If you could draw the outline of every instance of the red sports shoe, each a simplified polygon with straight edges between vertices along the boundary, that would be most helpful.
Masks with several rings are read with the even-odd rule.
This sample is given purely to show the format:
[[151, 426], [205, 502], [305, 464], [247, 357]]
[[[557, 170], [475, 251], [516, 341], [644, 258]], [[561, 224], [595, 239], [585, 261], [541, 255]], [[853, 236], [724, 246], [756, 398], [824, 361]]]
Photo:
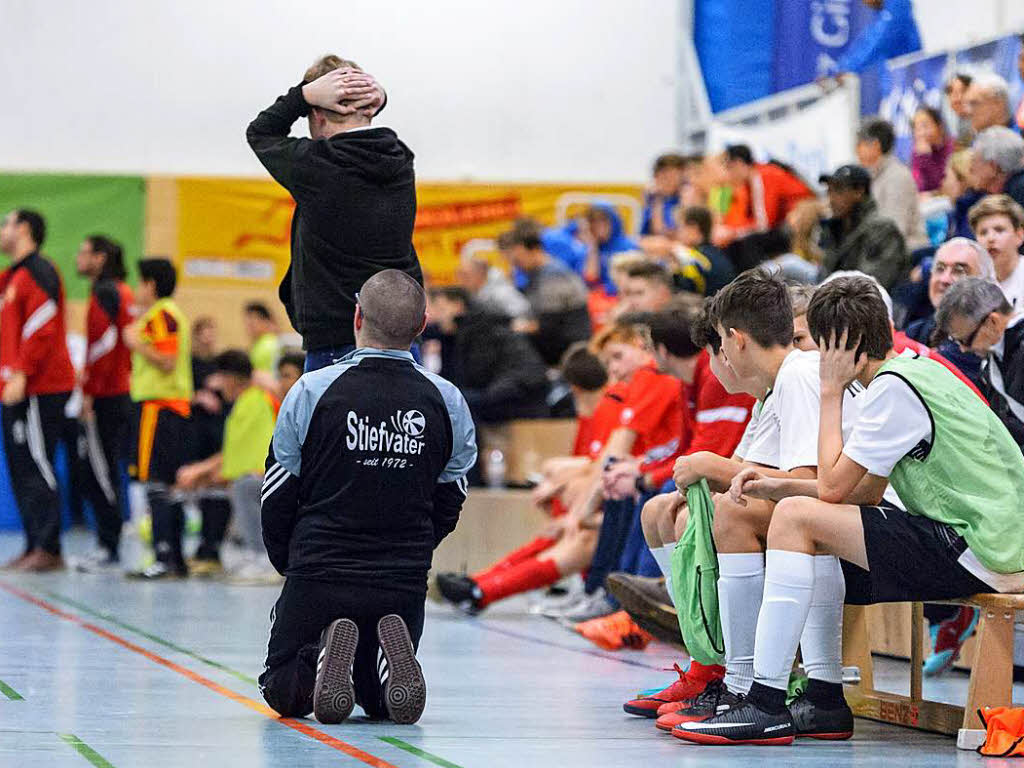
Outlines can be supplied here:
[[625, 611], [620, 611], [576, 624], [575, 630], [602, 649], [612, 651], [625, 647], [637, 650], [643, 650], [653, 638], [649, 633], [639, 627]]
[[627, 702], [622, 706], [626, 713], [652, 719], [658, 717], [659, 708], [666, 706], [678, 706], [684, 702], [690, 702], [703, 692], [711, 681], [723, 679], [724, 675], [724, 668], [720, 666], [708, 666], [692, 661], [689, 669], [685, 671], [675, 664], [674, 669], [680, 677], [665, 689], [650, 696], [642, 696]]

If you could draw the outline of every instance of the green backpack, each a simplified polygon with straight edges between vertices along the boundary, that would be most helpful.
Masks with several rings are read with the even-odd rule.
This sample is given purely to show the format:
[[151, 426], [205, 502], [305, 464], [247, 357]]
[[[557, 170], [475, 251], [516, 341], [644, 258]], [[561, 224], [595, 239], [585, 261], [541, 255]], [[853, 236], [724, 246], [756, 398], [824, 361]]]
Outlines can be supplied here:
[[720, 621], [717, 587], [718, 573], [717, 554], [712, 535], [713, 503], [707, 481], [702, 479], [687, 487], [688, 517], [687, 526], [672, 554], [672, 585], [681, 633], [687, 650], [693, 659], [704, 665], [724, 665], [724, 644]]

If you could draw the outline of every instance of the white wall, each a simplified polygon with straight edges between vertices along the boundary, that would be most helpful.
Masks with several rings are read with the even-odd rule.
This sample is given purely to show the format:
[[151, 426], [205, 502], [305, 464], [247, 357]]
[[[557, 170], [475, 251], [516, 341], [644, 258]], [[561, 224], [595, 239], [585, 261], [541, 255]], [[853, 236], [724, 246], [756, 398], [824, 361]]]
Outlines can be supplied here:
[[275, 0], [176, 0], [169, 2], [114, 0], [0, 0], [0, 84], [4, 106], [0, 118], [0, 169], [256, 175], [263, 173], [244, 141], [245, 126], [259, 110], [294, 83], [317, 55], [333, 51], [357, 61], [386, 85], [390, 104], [377, 121], [394, 127], [416, 153], [420, 179], [631, 181], [645, 179], [652, 156], [674, 143], [679, 0], [336, 0], [330, 3]]
[[925, 50], [936, 51], [956, 47], [966, 47], [973, 43], [1018, 31], [1024, 30], [1024, 3], [1019, 0], [914, 0], [915, 15]]

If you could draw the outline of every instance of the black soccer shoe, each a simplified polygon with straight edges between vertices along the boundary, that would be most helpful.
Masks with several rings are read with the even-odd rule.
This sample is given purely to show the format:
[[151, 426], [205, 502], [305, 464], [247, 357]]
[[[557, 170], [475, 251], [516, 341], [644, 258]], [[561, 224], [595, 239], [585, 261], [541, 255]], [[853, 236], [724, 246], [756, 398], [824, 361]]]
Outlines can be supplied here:
[[315, 718], [322, 724], [335, 724], [343, 722], [352, 712], [355, 702], [355, 694], [352, 679], [352, 669], [359, 635], [357, 625], [349, 619], [343, 618], [334, 621], [322, 632], [317, 666], [313, 700]]
[[464, 574], [448, 573], [439, 573], [436, 578], [436, 584], [444, 599], [469, 615], [475, 615], [483, 609], [478, 604], [482, 596], [479, 588], [474, 580]]
[[386, 664], [386, 679], [382, 679], [386, 708], [390, 719], [397, 724], [409, 724], [417, 722], [423, 713], [426, 701], [426, 684], [405, 622], [397, 615], [391, 614], [379, 619], [377, 630], [379, 642]]
[[797, 738], [812, 738], [822, 740], [846, 740], [852, 737], [854, 729], [854, 721], [851, 709], [845, 705], [836, 709], [824, 709], [813, 704], [805, 695], [800, 695], [788, 708], [795, 725]]
[[760, 709], [746, 698], [740, 704], [706, 720], [698, 722], [685, 722], [672, 729], [672, 736], [694, 743], [709, 745], [787, 745], [793, 742], [796, 730], [793, 719], [788, 710], [783, 710], [780, 714], [774, 715]]

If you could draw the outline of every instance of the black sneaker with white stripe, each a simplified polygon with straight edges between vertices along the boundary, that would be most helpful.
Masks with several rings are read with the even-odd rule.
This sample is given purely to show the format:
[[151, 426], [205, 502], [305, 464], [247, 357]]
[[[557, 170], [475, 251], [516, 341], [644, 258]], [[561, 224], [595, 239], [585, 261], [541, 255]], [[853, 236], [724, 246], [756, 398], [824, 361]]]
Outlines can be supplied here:
[[315, 718], [322, 724], [335, 724], [343, 722], [351, 713], [355, 703], [355, 696], [352, 678], [352, 669], [358, 642], [358, 629], [355, 623], [349, 619], [343, 618], [334, 621], [322, 632], [317, 667], [313, 701]]
[[741, 703], [709, 719], [698, 722], [685, 722], [675, 727], [672, 732], [673, 736], [693, 743], [709, 745], [787, 745], [793, 742], [796, 731], [792, 716], [787, 708], [778, 714], [772, 714], [760, 709], [748, 699], [744, 699]]
[[422, 715], [426, 702], [426, 685], [406, 624], [399, 615], [391, 614], [380, 619], [377, 629], [379, 642], [386, 666], [380, 669], [386, 707], [390, 719], [399, 724], [409, 724], [417, 722]]

